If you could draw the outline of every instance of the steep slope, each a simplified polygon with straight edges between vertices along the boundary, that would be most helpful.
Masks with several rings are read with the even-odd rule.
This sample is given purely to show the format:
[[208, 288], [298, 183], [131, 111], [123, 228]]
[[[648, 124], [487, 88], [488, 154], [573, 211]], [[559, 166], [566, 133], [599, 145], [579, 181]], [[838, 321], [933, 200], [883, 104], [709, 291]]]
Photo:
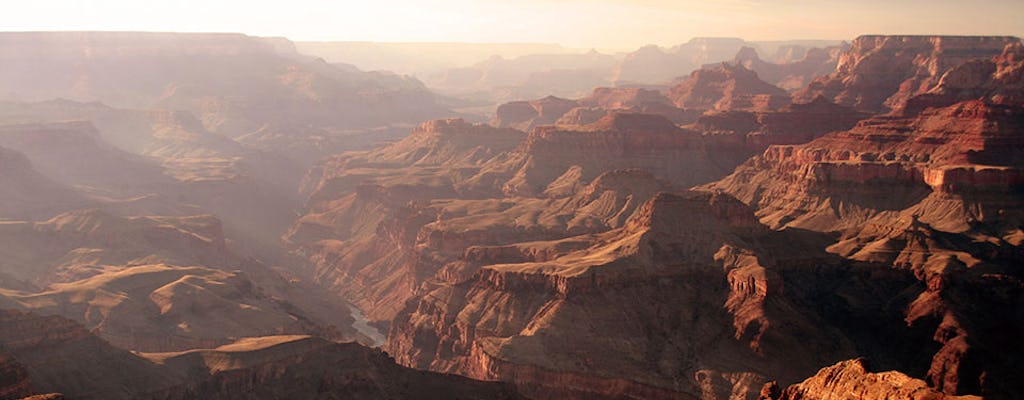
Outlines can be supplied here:
[[806, 102], [818, 96], [823, 96], [839, 104], [853, 107], [863, 111], [878, 112], [897, 108], [910, 97], [926, 92], [934, 87], [948, 70], [966, 61], [976, 59], [986, 59], [999, 55], [1007, 44], [1019, 43], [1020, 39], [1012, 37], [926, 36], [887, 36], [865, 35], [854, 40], [850, 48], [841, 55], [835, 71], [826, 76], [816, 78], [806, 88], [795, 95], [796, 102]]

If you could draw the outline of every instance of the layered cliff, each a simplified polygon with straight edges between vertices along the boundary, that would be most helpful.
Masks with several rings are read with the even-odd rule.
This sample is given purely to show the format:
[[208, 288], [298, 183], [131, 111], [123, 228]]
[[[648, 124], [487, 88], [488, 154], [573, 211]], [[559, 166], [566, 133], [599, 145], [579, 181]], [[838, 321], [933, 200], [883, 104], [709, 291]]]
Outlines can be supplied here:
[[511, 173], [501, 189], [507, 194], [538, 195], [553, 189], [552, 185], [573, 179], [583, 182], [588, 182], [606, 170], [629, 168], [645, 169], [658, 177], [683, 186], [687, 186], [716, 179], [732, 167], [733, 157], [713, 157], [706, 148], [704, 138], [697, 132], [679, 128], [670, 121], [658, 115], [618, 112], [609, 114], [592, 124], [581, 126], [545, 126], [534, 129], [527, 138], [507, 159], [499, 160], [484, 168], [483, 173]]
[[835, 71], [828, 75], [814, 79], [806, 88], [795, 95], [795, 100], [806, 102], [818, 96], [824, 96], [839, 104], [853, 107], [865, 111], [876, 112], [899, 108], [901, 104], [914, 95], [924, 93], [933, 88], [947, 71], [969, 60], [988, 59], [1001, 53], [1006, 45], [1021, 42], [1018, 38], [1008, 37], [918, 36], [878, 36], [871, 35], [858, 37], [840, 57]]
[[[792, 382], [845, 354], [853, 354], [852, 345], [812, 314], [789, 302], [770, 249], [758, 247], [779, 240], [793, 246], [805, 245], [798, 240], [778, 238], [757, 223], [750, 211], [730, 196], [702, 194], [683, 197], [661, 193], [642, 205], [623, 226], [605, 232], [556, 241], [520, 243], [512, 257], [496, 258], [472, 275], [455, 276], [414, 300], [394, 319], [386, 348], [401, 364], [511, 382], [534, 398], [693, 398], [721, 396], [751, 397], [772, 375]], [[791, 329], [813, 332], [814, 342], [791, 343]]]
[[[839, 229], [857, 225], [882, 212], [918, 208], [922, 220], [953, 231], [964, 231], [970, 222], [996, 215], [998, 208], [1005, 208], [1019, 184], [1021, 142], [1017, 131], [1021, 122], [1019, 109], [982, 101], [968, 101], [937, 109], [930, 109], [912, 117], [877, 117], [863, 121], [851, 130], [830, 134], [803, 145], [771, 147], [760, 156], [750, 160], [728, 177], [712, 186], [726, 190], [758, 209], [758, 215], [771, 226], [796, 226], [820, 230]], [[978, 212], [957, 211], [957, 201], [978, 204]]]

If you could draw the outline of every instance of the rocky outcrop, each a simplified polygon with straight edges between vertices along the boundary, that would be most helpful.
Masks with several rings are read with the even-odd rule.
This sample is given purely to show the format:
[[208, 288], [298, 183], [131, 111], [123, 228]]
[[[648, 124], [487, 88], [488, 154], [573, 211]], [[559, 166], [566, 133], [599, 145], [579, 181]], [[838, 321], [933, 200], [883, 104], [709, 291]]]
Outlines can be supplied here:
[[894, 371], [884, 372], [870, 372], [866, 361], [862, 359], [844, 361], [823, 369], [814, 376], [798, 384], [790, 386], [780, 392], [761, 397], [767, 400], [808, 400], [831, 399], [893, 400], [954, 399], [981, 399], [975, 396], [948, 396], [926, 385], [924, 381], [912, 378], [902, 373]]
[[879, 112], [898, 108], [911, 97], [927, 92], [936, 86], [946, 72], [970, 60], [989, 59], [1000, 54], [1008, 44], [1019, 43], [1020, 39], [1012, 37], [915, 36], [878, 36], [870, 35], [858, 37], [840, 57], [835, 71], [826, 76], [817, 78], [794, 97], [797, 102], [806, 102], [818, 96], [823, 96], [839, 104], [870, 112]]
[[789, 104], [789, 95], [783, 90], [759, 79], [756, 73], [741, 65], [732, 65], [723, 63], [713, 67], [696, 70], [686, 79], [669, 89], [668, 96], [677, 107], [687, 109], [769, 111]]

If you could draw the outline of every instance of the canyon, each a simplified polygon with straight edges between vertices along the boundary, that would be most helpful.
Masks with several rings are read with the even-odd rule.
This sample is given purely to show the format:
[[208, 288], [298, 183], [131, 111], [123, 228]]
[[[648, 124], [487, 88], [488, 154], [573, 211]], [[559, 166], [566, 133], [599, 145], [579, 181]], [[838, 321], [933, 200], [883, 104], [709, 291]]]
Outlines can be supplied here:
[[[740, 39], [698, 38], [670, 49], [650, 46], [621, 55], [508, 45], [507, 55], [464, 65], [423, 58], [407, 67], [437, 74], [425, 79], [370, 70], [301, 53], [360, 54], [364, 45], [309, 43], [233, 34], [57, 32], [0, 34], [0, 146], [0, 399], [44, 398], [691, 399], [1010, 399], [1023, 392], [1024, 279], [1024, 45], [1015, 37], [866, 35], [849, 41], [748, 42]], [[496, 102], [488, 115], [470, 112]]]

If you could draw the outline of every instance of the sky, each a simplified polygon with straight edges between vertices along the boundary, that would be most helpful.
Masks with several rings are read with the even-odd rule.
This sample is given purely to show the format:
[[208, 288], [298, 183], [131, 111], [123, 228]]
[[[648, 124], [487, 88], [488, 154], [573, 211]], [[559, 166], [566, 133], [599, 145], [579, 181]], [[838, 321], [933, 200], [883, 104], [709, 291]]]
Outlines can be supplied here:
[[851, 39], [861, 34], [944, 34], [1024, 36], [1024, 0], [620, 0], [372, 0], [350, 1], [296, 0], [2, 0], [6, 3], [0, 16], [0, 31], [94, 30], [115, 31], [239, 32], [259, 36], [282, 36], [299, 41], [468, 42], [513, 42], [556, 43], [575, 48], [628, 49], [648, 44], [675, 45], [693, 37], [724, 36], [758, 40], [817, 39]]

